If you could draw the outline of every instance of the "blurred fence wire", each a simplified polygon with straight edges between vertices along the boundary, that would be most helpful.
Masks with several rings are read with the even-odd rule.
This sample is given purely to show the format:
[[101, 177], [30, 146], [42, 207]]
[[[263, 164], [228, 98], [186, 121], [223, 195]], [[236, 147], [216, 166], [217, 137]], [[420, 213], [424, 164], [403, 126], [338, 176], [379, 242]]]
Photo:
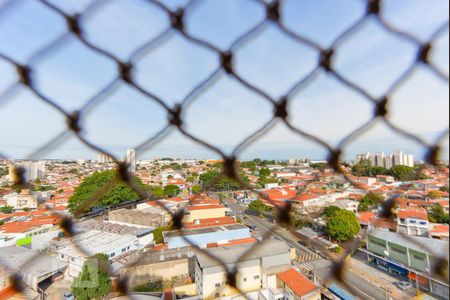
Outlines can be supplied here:
[[[448, 20], [438, 28], [434, 32], [427, 41], [422, 41], [411, 32], [400, 30], [386, 20], [383, 14], [383, 0], [365, 0], [366, 14], [339, 35], [328, 48], [324, 48], [315, 41], [290, 29], [285, 25], [281, 8], [283, 0], [264, 1], [260, 0], [251, 0], [265, 9], [266, 18], [238, 37], [226, 51], [208, 41], [191, 35], [185, 29], [185, 14], [194, 11], [201, 0], [192, 0], [182, 7], [174, 11], [158, 0], [147, 0], [145, 4], [155, 7], [165, 14], [170, 21], [169, 26], [161, 31], [155, 38], [147, 41], [133, 52], [125, 61], [108, 50], [97, 45], [85, 36], [84, 16], [99, 13], [106, 1], [94, 1], [80, 13], [69, 14], [59, 7], [56, 1], [36, 0], [65, 20], [67, 28], [65, 32], [35, 53], [25, 62], [18, 62], [6, 53], [0, 53], [0, 59], [16, 69], [16, 80], [0, 92], [0, 110], [4, 103], [11, 100], [19, 89], [27, 89], [41, 101], [57, 110], [66, 119], [67, 127], [55, 138], [33, 152], [28, 158], [40, 157], [50, 150], [58, 146], [67, 136], [68, 132], [72, 133], [85, 145], [96, 152], [109, 156], [116, 164], [120, 180], [126, 183], [143, 199], [153, 199], [172, 215], [174, 228], [182, 229], [182, 213], [174, 213], [161, 204], [160, 200], [137, 186], [125, 163], [102, 147], [88, 140], [84, 134], [87, 129], [82, 127], [80, 120], [82, 116], [89, 113], [91, 107], [106, 101], [114, 89], [119, 85], [124, 84], [148, 98], [167, 112], [167, 124], [163, 129], [143, 142], [136, 149], [139, 155], [154, 146], [172, 130], [177, 130], [187, 138], [219, 155], [223, 160], [223, 175], [236, 180], [243, 190], [252, 190], [265, 199], [265, 195], [255, 190], [239, 177], [239, 155], [253, 143], [264, 135], [276, 121], [284, 123], [292, 132], [323, 147], [328, 152], [328, 164], [347, 179], [351, 180], [340, 162], [342, 152], [349, 144], [371, 128], [377, 122], [382, 122], [392, 131], [420, 145], [426, 152], [426, 162], [432, 165], [437, 165], [441, 148], [448, 135], [448, 128], [432, 143], [425, 140], [419, 135], [401, 128], [387, 118], [392, 94], [400, 88], [410, 78], [417, 68], [422, 67], [429, 69], [436, 79], [448, 85], [448, 74], [444, 73], [430, 58], [437, 39], [448, 31]], [[214, 88], [213, 82], [223, 73], [235, 79], [245, 88], [266, 100], [273, 108], [273, 117], [235, 147], [231, 154], [227, 154], [222, 150], [209, 142], [190, 133], [185, 127], [185, 108], [203, 93]], [[375, 97], [363, 87], [348, 79], [336, 69], [334, 63], [336, 50], [370, 20], [375, 21], [377, 25], [397, 38], [413, 44], [416, 48], [416, 59], [402, 75], [394, 81], [381, 97]], [[33, 71], [34, 64], [42, 58], [54, 55], [69, 36], [77, 39], [85, 46], [94, 52], [112, 61], [117, 66], [117, 75], [76, 111], [68, 111], [58, 104], [58, 99], [53, 99], [43, 94], [36, 86]], [[289, 104], [294, 95], [300, 93], [314, 81], [317, 75], [323, 71], [350, 90], [357, 93], [373, 106], [373, 116], [363, 125], [344, 138], [335, 147], [327, 141], [296, 126], [290, 120]], [[238, 49], [252, 42], [262, 28], [269, 23], [275, 26], [294, 42], [309, 48], [320, 55], [315, 68], [284, 93], [282, 97], [276, 98], [244, 78], [237, 72], [235, 54]], [[219, 66], [199, 84], [193, 87], [188, 95], [177, 104], [173, 106], [136, 81], [133, 72], [140, 62], [140, 58], [159, 46], [163, 39], [172, 38], [174, 31], [191, 43], [216, 53], [219, 60]], [[345, 249], [339, 259], [333, 258], [333, 271], [329, 278], [340, 282], [352, 292], [353, 288], [345, 283], [345, 258], [360, 246], [360, 239], [344, 245]], [[274, 232], [282, 226], [291, 230], [291, 215], [292, 205], [277, 206], [277, 224], [273, 228]], [[1, 1], [0, 12], [0, 20], [7, 17], [15, 10], [18, 0]], [[443, 257], [432, 271], [435, 276], [440, 274], [443, 281], [448, 282], [448, 277], [443, 268], [448, 265], [447, 257]], [[69, 237], [73, 235], [74, 220], [61, 214], [61, 225]], [[388, 199], [382, 206], [381, 214], [387, 218], [393, 218], [392, 210], [395, 202]], [[237, 270], [224, 267], [228, 275], [228, 284], [238, 289], [236, 282]], [[16, 184], [26, 186], [23, 169], [18, 166], [15, 170], [16, 176]], [[23, 287], [20, 276], [12, 276], [13, 288], [20, 292]], [[129, 295], [127, 280], [123, 279], [118, 286], [119, 293]], [[89, 203], [97, 202], [102, 195], [100, 191]], [[256, 243], [254, 247], [264, 247], [264, 240]], [[9, 160], [0, 148], [0, 158]], [[239, 261], [243, 260], [249, 254], [244, 254]], [[216, 261], [220, 258], [210, 257]], [[431, 254], [436, 249], [430, 249]]]

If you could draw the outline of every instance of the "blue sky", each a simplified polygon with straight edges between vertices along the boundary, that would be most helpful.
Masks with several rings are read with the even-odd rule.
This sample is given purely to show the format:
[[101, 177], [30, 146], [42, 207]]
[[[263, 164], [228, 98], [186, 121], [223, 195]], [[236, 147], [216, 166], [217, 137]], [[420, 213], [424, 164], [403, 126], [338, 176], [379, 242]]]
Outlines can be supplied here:
[[[272, 117], [272, 107], [268, 102], [222, 72], [207, 91], [198, 96], [186, 109], [184, 116], [187, 131], [230, 153], [235, 145], [254, 132]], [[113, 62], [83, 46], [76, 38], [68, 36], [58, 48], [32, 64], [34, 80], [37, 88], [68, 111], [77, 110], [117, 75], [117, 68]], [[260, 33], [235, 51], [235, 69], [242, 77], [277, 99], [317, 65], [318, 52], [289, 38], [274, 25], [267, 23]], [[384, 94], [392, 82], [402, 74], [414, 59], [417, 48], [383, 30], [374, 20], [370, 19], [338, 48], [334, 65], [339, 72], [377, 97]], [[90, 141], [122, 157], [127, 148], [135, 147], [165, 126], [167, 118], [165, 109], [124, 84], [120, 84], [109, 97], [91, 109], [83, 118], [84, 133]], [[139, 57], [134, 74], [135, 81], [162, 99], [170, 106], [183, 100], [193, 87], [214, 71], [220, 63], [217, 54], [188, 41], [173, 30], [156, 48]], [[320, 73], [307, 87], [294, 95], [289, 106], [291, 123], [335, 145], [344, 137], [370, 118], [373, 110], [372, 104], [325, 73]], [[137, 48], [166, 29], [170, 21], [161, 10], [144, 0], [104, 0], [99, 8], [83, 18], [83, 29], [87, 38], [97, 46], [107, 49], [122, 60], [126, 60]], [[389, 118], [397, 125], [432, 142], [448, 126], [449, 93], [447, 84], [439, 80], [426, 68], [421, 67], [392, 95]], [[12, 158], [25, 157], [63, 131], [66, 123], [59, 113], [22, 88], [4, 103], [0, 103], [0, 151]], [[37, 51], [65, 32], [64, 20], [35, 0], [16, 0], [15, 4], [0, 16], [0, 52], [24, 64]], [[207, 41], [224, 50], [228, 49], [235, 39], [266, 17], [264, 8], [252, 0], [202, 0], [186, 16], [187, 31], [194, 36]], [[336, 37], [364, 14], [364, 0], [285, 0], [282, 11], [283, 21], [288, 28], [319, 43], [323, 47], [328, 47]], [[439, 26], [448, 20], [448, 0], [385, 0], [383, 16], [394, 26], [412, 33], [425, 42]], [[280, 159], [305, 156], [320, 159], [326, 154], [323, 148], [293, 133], [281, 123], [276, 123], [267, 134], [243, 151], [241, 158], [262, 157]], [[352, 158], [357, 152], [405, 150], [420, 156], [424, 153], [418, 145], [392, 132], [379, 123], [345, 149], [345, 157]], [[164, 156], [201, 158], [216, 157], [214, 153], [194, 143], [175, 130], [154, 147], [138, 155], [143, 159]], [[97, 155], [69, 135], [64, 142], [45, 154], [46, 158], [89, 158]], [[448, 58], [449, 44], [448, 31], [438, 38], [432, 60], [448, 74]], [[7, 62], [0, 60], [0, 94], [16, 79], [14, 69]], [[59, 7], [69, 13], [82, 12], [91, 0], [51, 0]], [[183, 0], [160, 0], [173, 9], [186, 4]]]

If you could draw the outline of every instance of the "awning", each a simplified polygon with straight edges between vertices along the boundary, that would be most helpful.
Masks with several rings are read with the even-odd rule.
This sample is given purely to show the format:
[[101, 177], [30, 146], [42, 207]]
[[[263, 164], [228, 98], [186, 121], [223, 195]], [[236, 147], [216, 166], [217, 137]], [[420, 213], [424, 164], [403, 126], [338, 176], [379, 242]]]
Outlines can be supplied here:
[[[418, 280], [420, 284], [425, 285], [428, 283], [428, 279], [420, 275], [418, 275]], [[409, 275], [408, 273], [408, 278], [412, 279], [412, 280], [416, 281], [417, 275], [414, 273], [410, 273]]]

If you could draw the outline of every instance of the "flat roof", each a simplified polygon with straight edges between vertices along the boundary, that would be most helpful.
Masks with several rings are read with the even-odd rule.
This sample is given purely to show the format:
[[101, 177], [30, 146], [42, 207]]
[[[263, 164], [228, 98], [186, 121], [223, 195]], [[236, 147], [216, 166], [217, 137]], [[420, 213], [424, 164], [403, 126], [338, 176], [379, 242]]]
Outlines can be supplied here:
[[247, 228], [246, 226], [239, 224], [229, 224], [231, 225], [216, 226], [203, 228], [193, 229], [178, 230], [165, 232], [163, 233], [164, 237], [170, 238], [171, 237], [185, 236], [192, 235], [204, 234], [218, 232], [237, 230]]
[[120, 247], [125, 246], [136, 239], [133, 235], [121, 235], [113, 233], [108, 232], [104, 232], [97, 230], [92, 230], [87, 232], [79, 234], [72, 238], [72, 242], [65, 247], [57, 251], [62, 254], [67, 255], [71, 257], [85, 257], [92, 256], [98, 253], [108, 253]]
[[[194, 249], [200, 266], [201, 268], [219, 266], [225, 264], [235, 264], [245, 254], [245, 261], [282, 254], [288, 254], [291, 248], [284, 242], [274, 239], [264, 240], [261, 245], [249, 244], [243, 244], [216, 248], [198, 249]], [[217, 258], [218, 260], [211, 258], [213, 257]]]
[[13, 273], [20, 271], [21, 274], [30, 274], [36, 277], [42, 277], [63, 269], [67, 266], [67, 263], [58, 260], [47, 255], [42, 255], [35, 251], [22, 247], [14, 246], [0, 247], [0, 268], [5, 268], [8, 272]]
[[391, 242], [411, 249], [425, 253], [432, 254], [429, 249], [432, 249], [434, 254], [438, 255], [440, 257], [448, 257], [449, 245], [448, 241], [441, 240], [415, 236], [405, 236], [401, 234], [393, 232], [375, 229], [368, 234], [371, 236]]

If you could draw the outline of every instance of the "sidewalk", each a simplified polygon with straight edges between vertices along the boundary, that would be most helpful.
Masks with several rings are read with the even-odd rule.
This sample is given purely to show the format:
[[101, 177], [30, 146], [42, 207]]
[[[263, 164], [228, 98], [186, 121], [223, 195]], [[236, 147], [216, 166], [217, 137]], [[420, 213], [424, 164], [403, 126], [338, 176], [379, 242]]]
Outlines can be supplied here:
[[362, 277], [366, 280], [386, 291], [387, 288], [387, 299], [389, 296], [394, 299], [410, 299], [414, 297], [406, 292], [401, 290], [393, 284], [399, 280], [387, 274], [372, 267], [354, 258], [350, 257], [347, 259], [348, 267], [353, 273], [358, 275]]

